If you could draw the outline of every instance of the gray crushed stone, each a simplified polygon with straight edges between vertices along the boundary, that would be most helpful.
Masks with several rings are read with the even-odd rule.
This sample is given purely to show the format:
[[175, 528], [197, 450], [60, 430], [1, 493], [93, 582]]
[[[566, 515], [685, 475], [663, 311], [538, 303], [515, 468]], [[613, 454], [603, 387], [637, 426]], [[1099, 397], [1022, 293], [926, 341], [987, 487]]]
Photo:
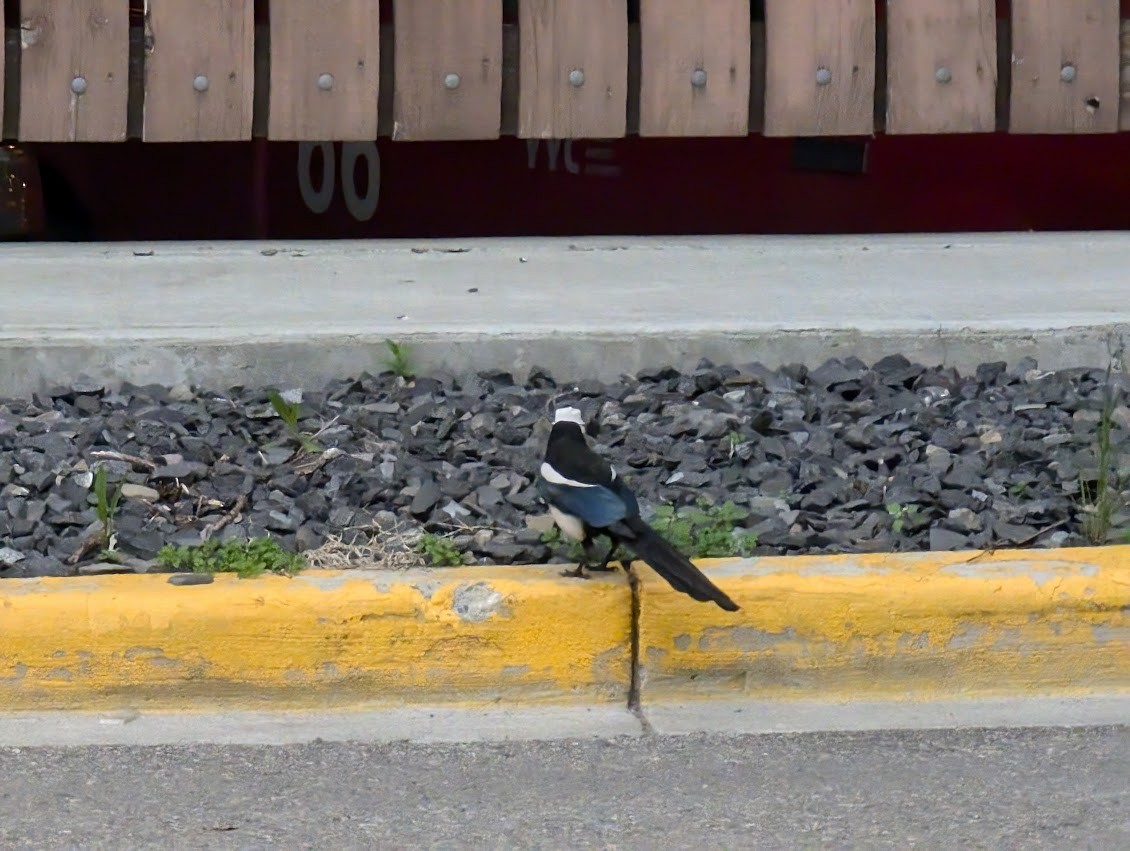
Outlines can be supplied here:
[[[266, 388], [106, 387], [87, 381], [20, 399], [0, 399], [0, 577], [88, 574], [113, 570], [97, 549], [76, 558], [83, 542], [100, 529], [90, 473], [99, 464], [124, 491], [116, 518], [116, 545], [128, 569], [147, 570], [162, 545], [271, 535], [290, 550], [313, 550], [333, 534], [348, 542], [376, 532], [408, 529], [450, 534], [468, 563], [497, 564], [565, 561], [563, 547], [544, 544], [535, 479], [555, 402], [581, 406], [597, 444], [639, 494], [645, 517], [661, 505], [732, 502], [739, 508], [738, 533], [756, 532], [758, 555], [1087, 545], [1084, 492], [1098, 480], [1097, 437], [1105, 404], [1110, 400], [1111, 470], [1130, 474], [1130, 377], [1102, 366], [1044, 373], [1034, 361], [983, 364], [972, 374], [912, 363], [896, 355], [870, 365], [855, 359], [831, 360], [817, 367], [702, 364], [686, 373], [661, 365], [611, 383], [590, 380], [558, 385], [548, 369], [534, 368], [524, 380], [498, 371], [469, 376], [433, 375], [406, 381], [390, 373], [337, 380], [320, 389], [282, 388], [301, 401], [298, 428], [326, 451], [305, 452], [269, 404]], [[1109, 540], [1124, 540], [1130, 493], [1118, 494]]]

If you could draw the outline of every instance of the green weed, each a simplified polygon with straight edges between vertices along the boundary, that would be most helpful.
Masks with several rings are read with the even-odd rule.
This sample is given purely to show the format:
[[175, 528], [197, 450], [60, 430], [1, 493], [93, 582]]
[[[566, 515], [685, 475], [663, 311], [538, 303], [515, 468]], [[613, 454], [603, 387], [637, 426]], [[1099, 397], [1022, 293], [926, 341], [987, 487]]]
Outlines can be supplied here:
[[308, 435], [302, 432], [298, 424], [301, 406], [301, 402], [290, 402], [283, 398], [277, 391], [272, 390], [267, 393], [269, 402], [283, 423], [289, 434], [308, 452], [319, 453], [323, 451], [322, 447]]
[[249, 540], [209, 540], [194, 546], [165, 546], [158, 553], [157, 560], [163, 567], [177, 571], [207, 574], [224, 573], [235, 573], [241, 578], [253, 578], [268, 572], [293, 576], [307, 564], [302, 556], [284, 549], [272, 538], [263, 537]]
[[106, 468], [100, 465], [95, 470], [93, 476], [93, 487], [95, 498], [95, 507], [96, 515], [102, 527], [100, 535], [102, 549], [108, 552], [114, 548], [114, 523], [122, 493], [121, 485], [117, 484], [111, 492], [108, 484]]
[[564, 535], [556, 525], [541, 534], [540, 538], [541, 542], [556, 551], [564, 544], [565, 548], [565, 558], [570, 562], [582, 563], [585, 558], [583, 548], [579, 542]]
[[386, 361], [387, 368], [396, 375], [406, 380], [412, 379], [415, 373], [411, 360], [410, 348], [406, 345], [397, 343], [390, 339], [386, 339], [385, 344], [391, 354]]
[[1019, 499], [1027, 499], [1030, 495], [1030, 488], [1028, 482], [1018, 482], [1008, 487], [1008, 494], [1013, 497]]
[[429, 566], [458, 566], [462, 564], [462, 554], [450, 537], [433, 533], [425, 533], [415, 547], [416, 551], [422, 555]]
[[[1082, 507], [1081, 529], [1084, 535], [1094, 546], [1107, 543], [1111, 535], [1112, 520], [1118, 507], [1122, 480], [1117, 465], [1116, 453], [1111, 438], [1114, 427], [1113, 414], [1119, 400], [1120, 393], [1112, 381], [1112, 375], [1116, 366], [1121, 371], [1125, 371], [1125, 343], [1120, 341], [1118, 347], [1110, 352], [1105, 371], [1102, 406], [1095, 436], [1094, 451], [1097, 473], [1093, 484], [1080, 476], [1080, 496]], [[1125, 530], [1121, 536], [1130, 540], [1130, 530]]]
[[920, 506], [913, 504], [904, 506], [897, 503], [888, 503], [885, 507], [889, 515], [893, 518], [892, 529], [896, 534], [900, 534], [907, 524], [915, 524], [920, 518]]
[[652, 521], [655, 526], [680, 552], [691, 558], [708, 558], [751, 555], [757, 545], [757, 533], [740, 530], [737, 524], [746, 518], [746, 514], [730, 500], [718, 505], [712, 505], [700, 499], [694, 507], [685, 507], [677, 510], [671, 506], [662, 506], [657, 509]]

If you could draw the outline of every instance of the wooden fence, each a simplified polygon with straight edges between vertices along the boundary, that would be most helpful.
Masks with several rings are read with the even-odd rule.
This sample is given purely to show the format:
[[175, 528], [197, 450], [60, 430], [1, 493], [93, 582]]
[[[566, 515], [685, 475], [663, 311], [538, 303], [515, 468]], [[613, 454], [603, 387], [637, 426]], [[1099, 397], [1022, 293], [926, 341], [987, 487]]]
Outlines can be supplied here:
[[6, 0], [8, 17], [2, 125], [5, 138], [32, 141], [224, 141], [266, 137], [275, 140], [469, 140], [511, 135], [528, 138], [743, 136], [750, 132], [776, 136], [950, 133], [1111, 133], [1130, 127], [1130, 22], [1120, 22], [1120, 0], [831, 0], [762, 0], [713, 0], [523, 0], [510, 1], [517, 16], [504, 18], [504, 0], [259, 0], [196, 0], [145, 0], [144, 12], [126, 0]]

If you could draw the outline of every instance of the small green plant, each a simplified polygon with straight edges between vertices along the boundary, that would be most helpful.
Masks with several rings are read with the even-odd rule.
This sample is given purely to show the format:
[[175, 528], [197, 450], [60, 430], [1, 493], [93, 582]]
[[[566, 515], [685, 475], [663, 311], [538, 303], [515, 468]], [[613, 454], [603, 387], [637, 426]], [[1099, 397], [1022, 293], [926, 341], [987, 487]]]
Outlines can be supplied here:
[[406, 380], [414, 378], [414, 368], [411, 362], [411, 355], [409, 347], [403, 344], [399, 344], [390, 339], [386, 339], [385, 344], [391, 354], [386, 361], [387, 368], [396, 375]]
[[1009, 487], [1008, 490], [1009, 495], [1019, 499], [1026, 499], [1030, 494], [1029, 482], [1017, 482]]
[[114, 523], [122, 493], [122, 487], [118, 483], [111, 492], [108, 484], [106, 468], [100, 465], [95, 470], [93, 476], [93, 487], [95, 498], [95, 507], [96, 515], [101, 525], [100, 542], [102, 549], [107, 552], [113, 551], [115, 544]]
[[653, 520], [656, 528], [681, 552], [691, 558], [707, 558], [751, 555], [757, 545], [757, 533], [738, 530], [737, 524], [745, 518], [745, 513], [730, 500], [718, 505], [711, 505], [704, 500], [699, 500], [695, 506], [677, 510], [671, 506], [661, 506], [656, 510]]
[[735, 431], [731, 431], [728, 436], [728, 457], [733, 458], [735, 454], [737, 454], [739, 446], [743, 443], [741, 433]]
[[908, 523], [914, 524], [920, 517], [920, 506], [913, 504], [904, 506], [898, 503], [889, 503], [885, 506], [888, 514], [893, 518], [892, 529], [896, 534], [900, 534]]
[[[1080, 496], [1083, 514], [1081, 525], [1083, 533], [1092, 544], [1097, 545], [1107, 543], [1110, 537], [1112, 521], [1117, 509], [1122, 480], [1118, 470], [1116, 454], [1111, 437], [1114, 427], [1114, 412], [1119, 400], [1119, 392], [1112, 381], [1112, 375], [1115, 368], [1125, 372], [1125, 343], [1121, 341], [1116, 349], [1112, 348], [1105, 370], [1102, 405], [1096, 430], [1094, 452], [1097, 471], [1094, 484], [1080, 476]], [[1121, 535], [1130, 540], [1130, 529]]]
[[305, 566], [305, 559], [300, 555], [284, 549], [272, 538], [263, 537], [247, 540], [230, 539], [222, 542], [212, 539], [194, 546], [177, 546], [167, 545], [160, 550], [157, 556], [158, 563], [168, 569], [204, 574], [235, 573], [241, 578], [253, 578], [268, 572], [289, 575], [295, 574]]
[[462, 554], [451, 538], [446, 536], [433, 533], [425, 533], [415, 547], [416, 551], [422, 555], [429, 566], [458, 566], [462, 564]]
[[309, 436], [301, 431], [298, 424], [301, 403], [287, 401], [276, 391], [272, 390], [267, 393], [269, 402], [276, 413], [283, 422], [286, 429], [295, 440], [307, 451], [315, 453], [323, 452], [323, 448]]
[[564, 555], [568, 561], [580, 563], [585, 559], [583, 548], [579, 542], [571, 538], [567, 539], [556, 525], [541, 534], [540, 539], [542, 543], [554, 550], [559, 549], [564, 543], [566, 547]]

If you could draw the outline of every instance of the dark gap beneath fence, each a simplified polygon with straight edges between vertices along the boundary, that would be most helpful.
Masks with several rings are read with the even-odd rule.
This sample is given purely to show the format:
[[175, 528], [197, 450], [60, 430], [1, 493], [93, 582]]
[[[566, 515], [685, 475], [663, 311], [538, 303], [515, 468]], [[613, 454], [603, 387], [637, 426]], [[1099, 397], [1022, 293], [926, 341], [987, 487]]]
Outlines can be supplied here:
[[631, 0], [628, 4], [628, 21], [626, 117], [625, 135], [639, 137], [640, 102], [640, 83], [642, 74], [641, 41], [639, 22], [640, 9], [638, 0]]
[[144, 127], [145, 61], [145, 54], [150, 45], [146, 30], [146, 24], [143, 6], [141, 2], [131, 2], [129, 16], [128, 71], [127, 98], [127, 140], [142, 140]]
[[[382, 24], [380, 28], [378, 89], [378, 136], [389, 137], [393, 136], [395, 101], [395, 40], [394, 25], [386, 25]], [[390, 8], [391, 4], [387, 3], [382, 5]]]
[[253, 66], [254, 70], [253, 92], [252, 139], [265, 139], [268, 133], [270, 83], [270, 37], [269, 0], [254, 0]]
[[996, 37], [997, 57], [996, 118], [995, 131], [999, 133], [1007, 133], [1009, 124], [1012, 59], [1011, 9], [1009, 3], [998, 0]]
[[878, 25], [884, 20], [885, 0], [876, 0], [875, 55], [875, 67], [873, 101], [873, 127], [875, 133], [884, 132], [886, 128], [887, 84], [888, 79], [887, 66], [887, 27]]
[[501, 104], [500, 136], [517, 136], [518, 120], [518, 88], [520, 45], [520, 33], [516, 21], [506, 22], [504, 17], [502, 41]]

